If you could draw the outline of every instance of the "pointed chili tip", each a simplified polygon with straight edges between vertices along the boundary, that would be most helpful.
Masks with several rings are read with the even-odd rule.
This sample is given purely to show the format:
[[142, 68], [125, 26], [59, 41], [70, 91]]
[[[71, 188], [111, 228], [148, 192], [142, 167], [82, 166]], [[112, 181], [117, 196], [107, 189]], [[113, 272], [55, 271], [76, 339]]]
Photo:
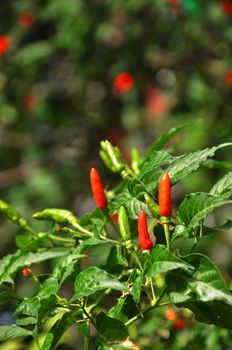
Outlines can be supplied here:
[[163, 181], [165, 179], [170, 179], [169, 173], [168, 172], [164, 172], [163, 176], [162, 177]]

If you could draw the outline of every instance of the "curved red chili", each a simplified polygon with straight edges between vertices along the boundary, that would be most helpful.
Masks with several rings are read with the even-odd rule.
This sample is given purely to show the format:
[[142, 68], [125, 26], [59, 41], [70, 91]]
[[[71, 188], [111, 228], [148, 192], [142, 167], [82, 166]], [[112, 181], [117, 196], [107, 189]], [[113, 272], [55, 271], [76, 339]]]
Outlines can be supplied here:
[[147, 220], [146, 213], [143, 211], [141, 211], [138, 217], [138, 239], [141, 250], [151, 250], [153, 246], [153, 244], [149, 236], [149, 233], [147, 227]]
[[171, 183], [169, 175], [167, 172], [165, 172], [160, 181], [159, 186], [159, 211], [161, 216], [171, 216], [172, 212], [171, 192]]
[[93, 194], [96, 204], [98, 208], [103, 209], [107, 208], [107, 199], [106, 195], [104, 191], [103, 183], [102, 182], [99, 174], [95, 168], [91, 168], [90, 174], [90, 178], [91, 186]]

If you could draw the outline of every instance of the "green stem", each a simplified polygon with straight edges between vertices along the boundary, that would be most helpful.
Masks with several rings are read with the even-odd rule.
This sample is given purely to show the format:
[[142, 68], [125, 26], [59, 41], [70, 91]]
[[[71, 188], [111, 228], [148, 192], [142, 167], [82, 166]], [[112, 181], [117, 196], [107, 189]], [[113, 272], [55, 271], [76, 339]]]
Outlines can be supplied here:
[[75, 240], [67, 238], [57, 236], [52, 234], [48, 234], [48, 237], [52, 239], [53, 240], [54, 240], [65, 243], [65, 242], [68, 243], [73, 243], [74, 245], [75, 241]]
[[88, 320], [88, 336], [84, 336], [84, 342], [83, 346], [84, 344], [83, 350], [89, 350], [89, 346], [90, 334], [90, 324]]
[[143, 271], [143, 268], [139, 258], [138, 258], [137, 254], [135, 250], [134, 250], [130, 253], [132, 253], [132, 255], [136, 261], [141, 271]]
[[135, 322], [140, 318], [143, 318], [145, 315], [146, 314], [151, 310], [157, 307], [158, 307], [160, 301], [166, 292], [166, 286], [165, 286], [158, 297], [157, 297], [152, 306], [151, 306], [146, 309], [141, 313], [135, 316], [129, 320], [125, 323], [125, 326], [128, 326]]
[[89, 313], [95, 309], [101, 302], [102, 301], [110, 294], [112, 290], [109, 288], [105, 290], [104, 293], [102, 293], [99, 297], [95, 302], [95, 303], [91, 305], [86, 309], [88, 313]]
[[94, 234], [86, 229], [83, 228], [79, 223], [75, 222], [76, 223], [72, 223], [73, 228], [74, 227], [79, 231], [91, 237], [95, 235]]
[[168, 223], [164, 223], [164, 229], [166, 241], [168, 250], [170, 250], [170, 236], [169, 229], [169, 225]]
[[149, 277], [150, 287], [151, 285], [152, 297], [152, 304], [154, 304], [156, 299], [154, 288], [152, 278], [153, 277]]

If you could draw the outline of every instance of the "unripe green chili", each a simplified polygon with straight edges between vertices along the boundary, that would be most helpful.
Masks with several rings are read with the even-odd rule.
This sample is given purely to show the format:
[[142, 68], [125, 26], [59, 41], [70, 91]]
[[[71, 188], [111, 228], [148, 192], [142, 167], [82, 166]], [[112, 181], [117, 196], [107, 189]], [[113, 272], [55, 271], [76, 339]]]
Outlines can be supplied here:
[[133, 243], [131, 239], [131, 233], [128, 215], [126, 210], [124, 206], [121, 206], [118, 212], [118, 219], [119, 231], [123, 241], [124, 242], [127, 249], [129, 250], [133, 247]]
[[160, 216], [159, 211], [159, 207], [157, 203], [153, 200], [151, 196], [150, 196], [146, 193], [144, 196], [145, 201], [147, 205], [147, 206], [154, 217], [159, 218]]
[[27, 222], [17, 210], [9, 205], [9, 204], [2, 200], [0, 200], [0, 211], [10, 220], [16, 224], [17, 224], [22, 228], [27, 230], [31, 232], [33, 232], [32, 228], [29, 226]]
[[52, 220], [56, 222], [63, 223], [74, 224], [78, 222], [78, 220], [74, 215], [73, 213], [68, 210], [52, 208], [47, 208], [49, 209], [44, 209], [43, 211], [35, 213], [32, 217], [35, 219], [40, 220]]
[[131, 160], [132, 158], [131, 166], [134, 172], [137, 174], [139, 173], [139, 165], [141, 160], [141, 156], [139, 152], [136, 148], [132, 148], [131, 153]]
[[102, 160], [106, 167], [114, 173], [117, 173], [117, 171], [108, 155], [104, 150], [100, 150], [99, 154], [100, 154]]
[[108, 156], [117, 172], [121, 172], [125, 167], [125, 164], [122, 157], [121, 153], [118, 148], [113, 146], [108, 140], [101, 142], [101, 146], [103, 150]]
[[49, 209], [44, 209], [43, 211], [33, 214], [32, 218], [39, 220], [52, 220], [56, 222], [70, 224], [82, 233], [89, 236], [93, 236], [93, 233], [89, 231], [84, 228], [79, 224], [79, 220], [75, 217], [73, 213], [68, 210], [52, 208], [47, 208]]

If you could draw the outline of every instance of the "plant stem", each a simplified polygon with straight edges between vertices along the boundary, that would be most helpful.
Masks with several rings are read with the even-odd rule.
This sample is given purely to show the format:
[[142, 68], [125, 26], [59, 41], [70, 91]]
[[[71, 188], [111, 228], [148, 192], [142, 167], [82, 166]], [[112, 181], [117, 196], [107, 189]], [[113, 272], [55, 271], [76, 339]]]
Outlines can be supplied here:
[[83, 343], [84, 347], [83, 350], [88, 350], [89, 348], [90, 333], [90, 324], [88, 320], [88, 336], [84, 336], [84, 345]]
[[168, 250], [170, 250], [170, 237], [169, 228], [169, 224], [165, 223], [164, 224], [164, 229], [166, 241]]
[[110, 294], [112, 290], [109, 288], [105, 290], [104, 293], [102, 293], [99, 297], [95, 302], [95, 303], [91, 305], [88, 307], [87, 308], [88, 313], [89, 313], [95, 309], [101, 301], [102, 301]]
[[156, 299], [154, 288], [152, 278], [153, 277], [149, 277], [150, 287], [151, 285], [152, 297], [152, 304], [154, 304]]
[[166, 287], [165, 285], [159, 296], [157, 297], [152, 306], [151, 306], [146, 309], [141, 313], [135, 316], [129, 320], [125, 323], [125, 326], [129, 326], [130, 325], [136, 321], [140, 318], [144, 318], [142, 317], [151, 310], [157, 307], [158, 307], [158, 305], [160, 301], [164, 295], [166, 291]]
[[143, 268], [139, 258], [137, 255], [136, 251], [134, 249], [131, 251], [132, 255], [136, 261], [141, 271], [143, 271]]

